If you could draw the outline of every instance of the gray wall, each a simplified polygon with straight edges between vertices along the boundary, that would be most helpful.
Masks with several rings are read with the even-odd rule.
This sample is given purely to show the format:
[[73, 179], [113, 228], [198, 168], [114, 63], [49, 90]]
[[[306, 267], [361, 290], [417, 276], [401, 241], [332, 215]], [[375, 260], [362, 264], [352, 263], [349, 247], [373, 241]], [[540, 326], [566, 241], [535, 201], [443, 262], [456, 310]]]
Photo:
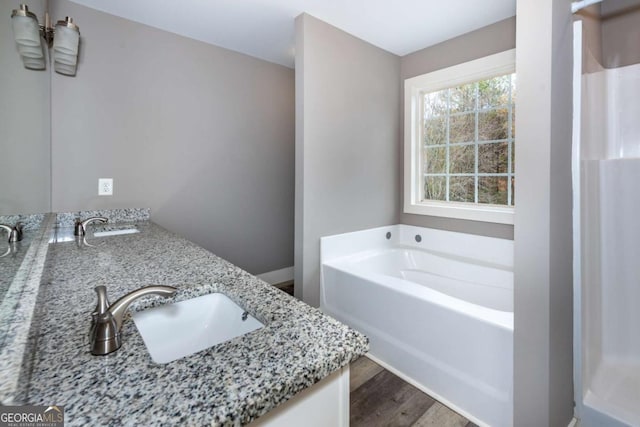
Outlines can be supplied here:
[[[516, 19], [513, 17], [416, 52], [405, 56], [401, 58], [401, 87], [404, 88], [404, 80], [413, 77], [511, 49], [515, 48]], [[441, 217], [407, 214], [403, 213], [403, 205], [399, 204], [401, 223], [406, 224], [476, 234], [513, 239], [513, 226], [507, 225], [454, 219]], [[404, 147], [403, 135], [399, 140], [401, 154]], [[400, 163], [400, 175], [404, 172]], [[404, 99], [404, 89], [400, 94]], [[516, 180], [519, 173], [516, 169]], [[402, 187], [399, 187], [402, 195]]]
[[569, 0], [518, 0], [517, 54], [518, 92], [518, 114], [516, 120], [518, 136], [518, 164], [517, 199], [514, 230], [515, 319], [514, 340], [514, 417], [516, 426], [567, 426], [573, 415], [572, 365], [572, 255], [571, 156], [572, 95], [572, 19]]
[[[38, 213], [50, 211], [50, 77], [49, 71], [38, 71], [25, 69], [18, 53], [13, 36], [11, 21], [11, 11], [19, 7], [19, 1], [1, 1], [0, 6], [0, 71], [2, 78], [0, 78], [0, 214]], [[44, 7], [44, 0], [29, 1], [30, 10], [38, 16], [39, 21], [43, 23]]]
[[602, 47], [604, 64], [606, 68], [613, 68], [640, 63], [640, 0], [607, 0], [601, 4], [602, 18]]
[[296, 205], [295, 269], [296, 295], [315, 307], [319, 304], [319, 238], [323, 236], [397, 223], [400, 182], [397, 171], [400, 155], [398, 148], [400, 113], [400, 61], [398, 57], [371, 45], [309, 15], [303, 14], [296, 19]]
[[[294, 193], [294, 73], [291, 69], [119, 18], [63, 0], [51, 3], [53, 16], [73, 16], [81, 29], [81, 49], [77, 76], [73, 79], [53, 73], [52, 86], [53, 211], [129, 207], [151, 207], [153, 220], [255, 274], [291, 266], [293, 261]], [[97, 178], [114, 178], [114, 197], [97, 196]]]

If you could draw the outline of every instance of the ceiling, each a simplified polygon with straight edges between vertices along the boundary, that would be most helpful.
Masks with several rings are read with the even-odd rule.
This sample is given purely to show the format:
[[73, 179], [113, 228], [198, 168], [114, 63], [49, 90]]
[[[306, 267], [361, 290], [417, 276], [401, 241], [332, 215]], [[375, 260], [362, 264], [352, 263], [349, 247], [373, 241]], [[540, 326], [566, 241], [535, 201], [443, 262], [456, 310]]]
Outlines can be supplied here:
[[294, 18], [304, 11], [376, 46], [398, 55], [402, 56], [515, 15], [516, 0], [446, 0], [212, 0], [192, 0], [170, 1], [146, 0], [70, 0], [76, 3], [144, 24], [290, 67], [294, 64]]

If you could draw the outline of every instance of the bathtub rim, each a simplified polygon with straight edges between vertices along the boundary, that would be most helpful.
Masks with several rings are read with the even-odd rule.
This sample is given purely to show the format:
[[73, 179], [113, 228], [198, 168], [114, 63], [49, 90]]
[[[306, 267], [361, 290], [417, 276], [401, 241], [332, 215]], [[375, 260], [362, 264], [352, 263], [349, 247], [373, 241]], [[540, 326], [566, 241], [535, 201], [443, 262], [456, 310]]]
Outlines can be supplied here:
[[[402, 245], [421, 250], [425, 250], [443, 255], [460, 257], [466, 259], [486, 258], [482, 262], [488, 265], [494, 265], [508, 268], [513, 270], [514, 260], [513, 239], [467, 233], [398, 223], [394, 224], [358, 230], [323, 236], [320, 239], [320, 264], [367, 250], [382, 247], [389, 247], [390, 244], [396, 246]], [[455, 254], [445, 250], [434, 251], [425, 247], [432, 244], [423, 235], [422, 243], [415, 243], [410, 237], [416, 233], [425, 233], [436, 239], [447, 237], [465, 240], [471, 245], [494, 245], [493, 249], [507, 259], [500, 258], [500, 262], [493, 262], [487, 259], [485, 250], [473, 255], [476, 256]], [[347, 250], [336, 247], [336, 242], [348, 238], [350, 236], [362, 239], [366, 235], [368, 240], [373, 241], [373, 246], [365, 249]], [[391, 238], [381, 239], [387, 231], [391, 233]], [[326, 248], [328, 244], [332, 249]], [[370, 238], [375, 235], [380, 237]]]

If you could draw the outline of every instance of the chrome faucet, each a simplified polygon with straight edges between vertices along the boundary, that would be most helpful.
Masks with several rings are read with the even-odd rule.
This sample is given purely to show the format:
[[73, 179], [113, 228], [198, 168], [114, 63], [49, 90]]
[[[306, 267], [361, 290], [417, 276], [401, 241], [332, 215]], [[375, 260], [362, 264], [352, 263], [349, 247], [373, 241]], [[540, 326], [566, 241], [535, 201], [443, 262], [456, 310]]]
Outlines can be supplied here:
[[107, 291], [105, 286], [97, 286], [95, 289], [98, 297], [98, 301], [95, 309], [92, 315], [92, 322], [90, 334], [91, 344], [91, 353], [94, 355], [106, 355], [120, 348], [122, 342], [120, 332], [122, 326], [124, 314], [131, 303], [135, 300], [143, 296], [150, 295], [158, 295], [166, 298], [174, 295], [177, 290], [175, 287], [158, 285], [160, 286], [149, 286], [140, 288], [125, 295], [112, 304], [109, 304], [107, 297]]
[[22, 223], [18, 222], [15, 226], [12, 227], [4, 224], [0, 224], [0, 229], [3, 229], [7, 231], [9, 235], [9, 237], [8, 241], [11, 242], [16, 242], [21, 241], [23, 237], [23, 233], [22, 229], [23, 229]]
[[92, 217], [82, 221], [78, 217], [75, 222], [74, 235], [79, 236], [84, 236], [86, 232], [86, 228], [90, 223], [95, 222], [99, 222], [104, 223], [108, 222], [108, 219], [104, 217]]

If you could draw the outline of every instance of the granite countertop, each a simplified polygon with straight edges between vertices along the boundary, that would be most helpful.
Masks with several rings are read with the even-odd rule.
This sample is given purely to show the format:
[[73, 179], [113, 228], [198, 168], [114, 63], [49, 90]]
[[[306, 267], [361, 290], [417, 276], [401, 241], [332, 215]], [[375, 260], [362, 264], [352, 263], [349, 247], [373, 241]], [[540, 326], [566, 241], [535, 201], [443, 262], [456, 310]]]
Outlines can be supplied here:
[[[249, 423], [368, 351], [368, 341], [366, 337], [213, 254], [149, 221], [135, 223], [141, 233], [97, 238], [89, 230], [85, 242], [74, 240], [71, 228], [57, 228], [49, 248], [29, 338], [32, 351], [24, 360], [22, 382], [26, 387], [24, 393], [27, 403], [41, 405], [64, 405], [68, 425], [117, 425], [186, 424], [239, 425]], [[92, 356], [89, 351], [88, 336], [91, 314], [96, 303], [95, 286], [106, 284], [110, 302], [139, 287], [153, 284], [171, 285], [179, 289], [173, 298], [146, 297], [132, 304], [130, 310], [141, 310], [214, 292], [222, 292], [266, 325], [263, 328], [167, 364], [157, 364], [153, 362], [129, 314], [125, 318], [122, 330], [123, 344], [119, 350], [107, 356]]]

